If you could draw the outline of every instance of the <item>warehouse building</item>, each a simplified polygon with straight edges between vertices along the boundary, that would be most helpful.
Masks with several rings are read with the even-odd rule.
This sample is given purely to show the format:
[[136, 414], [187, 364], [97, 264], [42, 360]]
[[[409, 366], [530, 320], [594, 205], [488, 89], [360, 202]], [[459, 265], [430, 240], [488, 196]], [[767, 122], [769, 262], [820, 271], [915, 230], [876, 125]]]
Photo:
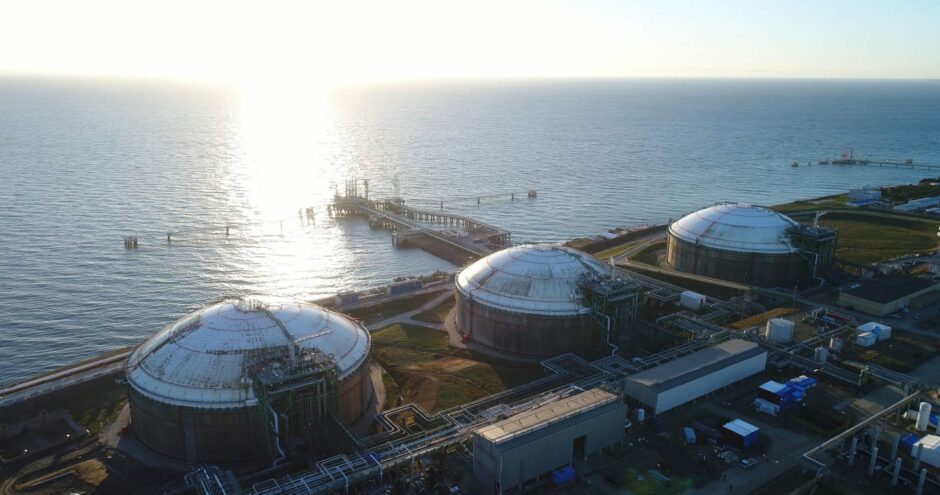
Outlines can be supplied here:
[[804, 226], [784, 215], [771, 209], [744, 203], [714, 205], [687, 215], [668, 226], [666, 263], [678, 271], [754, 285], [792, 287], [802, 281], [816, 276], [831, 263], [834, 256], [837, 239], [837, 231], [816, 226]]
[[727, 341], [630, 376], [625, 379], [625, 394], [650, 408], [655, 415], [674, 408], [763, 371], [766, 366], [767, 352], [755, 343], [737, 339], [732, 339]]
[[154, 451], [183, 461], [247, 465], [265, 463], [285, 455], [292, 440], [323, 427], [332, 415], [348, 423], [362, 416], [374, 392], [369, 372], [370, 335], [360, 323], [312, 304], [274, 299], [228, 299], [196, 311], [165, 328], [135, 350], [127, 360], [126, 371], [132, 430], [140, 441]]
[[876, 316], [882, 317], [905, 308], [918, 308], [936, 301], [940, 296], [940, 285], [932, 280], [904, 274], [896, 274], [868, 283], [839, 295], [838, 304], [844, 307]]
[[626, 407], [620, 397], [600, 389], [594, 389], [518, 414], [497, 423], [476, 430], [473, 435], [473, 474], [497, 494], [535, 482], [557, 469], [571, 465], [575, 459], [580, 459], [620, 442], [623, 438]]

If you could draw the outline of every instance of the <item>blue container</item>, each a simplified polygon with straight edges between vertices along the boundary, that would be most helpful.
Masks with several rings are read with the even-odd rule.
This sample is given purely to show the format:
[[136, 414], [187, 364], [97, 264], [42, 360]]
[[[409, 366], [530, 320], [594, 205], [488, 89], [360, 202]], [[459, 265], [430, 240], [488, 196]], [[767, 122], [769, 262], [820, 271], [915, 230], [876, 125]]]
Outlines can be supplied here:
[[570, 465], [568, 465], [557, 469], [552, 472], [552, 480], [555, 485], [560, 485], [569, 482], [573, 480], [575, 476], [575, 469]]
[[902, 438], [900, 442], [901, 447], [907, 451], [911, 451], [913, 447], [921, 438], [914, 434], [909, 434]]

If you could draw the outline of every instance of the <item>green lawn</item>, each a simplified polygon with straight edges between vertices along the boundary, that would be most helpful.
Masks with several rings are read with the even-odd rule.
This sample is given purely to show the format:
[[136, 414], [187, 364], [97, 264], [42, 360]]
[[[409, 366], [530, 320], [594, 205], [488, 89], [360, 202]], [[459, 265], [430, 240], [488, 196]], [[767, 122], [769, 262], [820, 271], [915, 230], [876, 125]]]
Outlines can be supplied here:
[[455, 305], [455, 298], [452, 296], [436, 306], [428, 310], [417, 313], [412, 318], [419, 321], [425, 321], [435, 323], [443, 323], [451, 310]]
[[632, 257], [633, 260], [654, 266], [659, 266], [659, 261], [658, 256], [659, 252], [666, 249], [666, 242], [661, 242], [659, 243], [655, 243], [648, 246]]
[[839, 232], [836, 256], [842, 259], [864, 263], [870, 263], [884, 260], [899, 255], [928, 251], [937, 248], [936, 225], [922, 222], [877, 221], [857, 219], [828, 219], [824, 217], [819, 224], [837, 228]]
[[379, 304], [366, 308], [346, 311], [343, 313], [368, 323], [373, 322], [380, 321], [385, 318], [413, 310], [430, 301], [440, 293], [432, 292], [399, 299]]
[[544, 375], [540, 367], [526, 366], [514, 366], [510, 363], [496, 362], [464, 350], [454, 349], [448, 346], [446, 332], [404, 324], [395, 324], [373, 333], [373, 358], [387, 371], [386, 386], [386, 407], [392, 407], [399, 404], [399, 393], [404, 402], [417, 402], [431, 412], [446, 409], [531, 381]]

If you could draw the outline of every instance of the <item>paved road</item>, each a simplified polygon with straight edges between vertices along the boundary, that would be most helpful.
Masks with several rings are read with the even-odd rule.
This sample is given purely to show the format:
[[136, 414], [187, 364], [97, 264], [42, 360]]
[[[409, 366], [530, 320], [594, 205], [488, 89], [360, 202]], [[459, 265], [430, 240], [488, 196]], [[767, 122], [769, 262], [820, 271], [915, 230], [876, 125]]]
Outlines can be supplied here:
[[453, 287], [445, 290], [438, 296], [415, 309], [395, 315], [377, 322], [367, 325], [367, 329], [372, 332], [390, 325], [398, 323], [406, 323], [414, 325], [421, 326], [443, 331], [445, 327], [440, 323], [426, 322], [412, 319], [413, 316], [421, 312], [429, 310], [437, 306], [453, 296]]
[[31, 380], [0, 390], [0, 408], [13, 405], [40, 396], [101, 377], [118, 373], [123, 369], [124, 362], [131, 351], [122, 353], [104, 358], [85, 364]]
[[764, 423], [757, 418], [742, 415], [738, 412], [713, 404], [704, 404], [704, 408], [717, 415], [728, 417], [739, 417], [760, 428], [760, 434], [770, 437], [772, 441], [770, 449], [765, 456], [757, 456], [758, 464], [746, 470], [737, 466], [729, 467], [726, 480], [717, 480], [697, 490], [696, 493], [703, 494], [723, 495], [729, 493], [729, 486], [733, 486], [733, 493], [748, 493], [760, 487], [769, 480], [776, 478], [802, 462], [802, 454], [817, 444], [820, 440]]

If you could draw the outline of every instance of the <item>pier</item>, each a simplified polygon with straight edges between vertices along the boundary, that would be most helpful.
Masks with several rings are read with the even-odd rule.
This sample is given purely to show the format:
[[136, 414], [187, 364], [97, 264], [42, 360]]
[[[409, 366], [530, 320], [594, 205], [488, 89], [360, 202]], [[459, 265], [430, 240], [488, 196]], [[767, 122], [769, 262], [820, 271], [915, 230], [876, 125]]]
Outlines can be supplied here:
[[[479, 258], [510, 245], [512, 232], [465, 216], [437, 211], [429, 211], [406, 206], [404, 200], [400, 198], [373, 200], [365, 196], [353, 195], [341, 196], [337, 194], [327, 211], [335, 218], [357, 216], [366, 218], [372, 227], [392, 231], [392, 242], [396, 247], [415, 246], [458, 265], [462, 265], [470, 260]], [[534, 197], [534, 191], [528, 197]]]
[[[841, 152], [839, 158], [831, 159], [826, 158], [818, 161], [817, 165], [849, 165], [879, 167], [884, 167], [903, 168], [925, 170], [940, 170], [940, 165], [914, 163], [913, 159], [900, 160], [880, 159], [872, 159], [857, 157], [854, 154], [854, 150], [848, 149]], [[799, 162], [794, 162], [792, 166], [798, 166]], [[812, 165], [814, 162], [807, 162], [807, 165]]]

